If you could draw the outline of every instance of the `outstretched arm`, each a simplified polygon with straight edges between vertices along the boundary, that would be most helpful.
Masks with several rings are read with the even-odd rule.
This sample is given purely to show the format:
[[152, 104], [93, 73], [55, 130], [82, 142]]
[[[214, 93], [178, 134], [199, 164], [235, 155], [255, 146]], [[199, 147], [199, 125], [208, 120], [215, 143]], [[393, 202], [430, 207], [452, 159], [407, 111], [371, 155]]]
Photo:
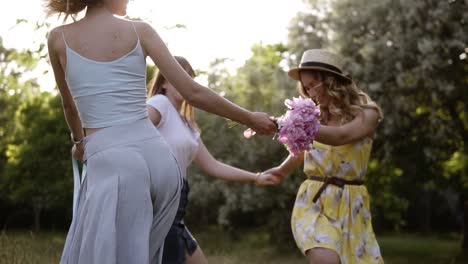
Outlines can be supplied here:
[[335, 146], [349, 144], [354, 142], [365, 137], [373, 135], [377, 126], [379, 122], [379, 114], [377, 110], [371, 109], [365, 109], [359, 113], [352, 121], [341, 126], [321, 126], [316, 136], [315, 140], [322, 143]]
[[262, 185], [273, 185], [279, 183], [278, 179], [269, 173], [265, 173], [257, 174], [237, 168], [221, 162], [215, 159], [207, 149], [201, 140], [199, 149], [195, 158], [195, 164], [203, 171], [209, 175], [218, 178], [228, 181], [233, 181], [246, 182], [250, 181]]
[[274, 132], [276, 127], [267, 114], [258, 112], [251, 112], [234, 104], [220, 96], [211, 90], [197, 83], [184, 71], [171, 54], [164, 43], [154, 29], [146, 23], [142, 22], [136, 23], [142, 45], [145, 51], [151, 58], [166, 78], [180, 93], [191, 105], [209, 112], [225, 117], [243, 124], [253, 129], [262, 134], [270, 134]]

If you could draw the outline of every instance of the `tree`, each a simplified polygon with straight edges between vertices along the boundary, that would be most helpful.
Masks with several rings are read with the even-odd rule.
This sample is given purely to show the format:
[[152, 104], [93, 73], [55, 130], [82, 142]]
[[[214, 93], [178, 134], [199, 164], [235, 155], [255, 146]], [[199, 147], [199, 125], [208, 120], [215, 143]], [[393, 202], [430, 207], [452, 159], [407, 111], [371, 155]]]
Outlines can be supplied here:
[[[39, 92], [39, 87], [35, 79], [25, 78], [23, 74], [32, 71], [37, 64], [39, 58], [38, 54], [45, 48], [41, 45], [37, 50], [21, 51], [11, 48], [5, 48], [0, 37], [0, 209], [3, 211], [10, 211], [14, 206], [10, 199], [5, 185], [7, 157], [7, 151], [8, 145], [14, 141], [14, 137], [17, 131], [13, 116], [22, 102], [32, 97]], [[6, 220], [3, 215], [0, 218], [0, 224]], [[6, 217], [9, 217], [7, 213]]]
[[13, 142], [8, 145], [7, 154], [7, 164], [4, 182], [10, 199], [16, 204], [24, 204], [33, 209], [34, 219], [34, 230], [38, 231], [40, 227], [40, 216], [42, 210], [57, 207], [66, 208], [71, 200], [72, 181], [70, 161], [69, 161], [71, 145], [69, 141], [67, 124], [63, 119], [60, 97], [44, 92], [22, 103], [15, 113], [14, 119], [17, 127]]
[[10, 138], [14, 133], [14, 123], [12, 117], [19, 104], [24, 100], [39, 92], [39, 87], [34, 79], [23, 81], [21, 79], [23, 73], [30, 71], [35, 67], [38, 61], [37, 57], [30, 55], [34, 52], [30, 51], [21, 52], [14, 49], [4, 48], [2, 39], [0, 37], [0, 123], [0, 171], [4, 167], [6, 159], [5, 153], [6, 145]]
[[[0, 206], [5, 205], [7, 209], [6, 219], [0, 219], [6, 227], [12, 220], [16, 220], [17, 214], [29, 216], [29, 211], [33, 211], [34, 221], [33, 225], [35, 230], [39, 230], [40, 224], [40, 214], [43, 209], [67, 208], [63, 203], [71, 199], [71, 176], [65, 172], [71, 170], [69, 162], [64, 157], [70, 156], [68, 134], [63, 117], [60, 99], [57, 95], [41, 92], [36, 79], [31, 76], [39, 62], [47, 57], [44, 38], [33, 41], [31, 48], [24, 50], [9, 49], [0, 44], [0, 119]], [[44, 23], [36, 23], [33, 27], [37, 30], [43, 31], [50, 26]], [[25, 20], [18, 20], [17, 24], [28, 22]], [[23, 206], [33, 210], [24, 210]]]

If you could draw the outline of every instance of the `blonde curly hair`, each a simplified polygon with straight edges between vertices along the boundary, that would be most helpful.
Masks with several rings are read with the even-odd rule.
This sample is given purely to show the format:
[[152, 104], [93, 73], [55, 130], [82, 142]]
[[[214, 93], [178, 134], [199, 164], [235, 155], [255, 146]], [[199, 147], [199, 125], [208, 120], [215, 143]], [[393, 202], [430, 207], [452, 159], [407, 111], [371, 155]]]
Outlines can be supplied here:
[[[327, 106], [320, 105], [321, 114], [320, 121], [325, 124], [329, 122], [331, 116], [339, 116], [341, 125], [349, 122], [355, 118], [359, 112], [365, 109], [373, 109], [377, 111], [379, 115], [379, 121], [383, 119], [383, 114], [381, 109], [376, 102], [371, 99], [370, 96], [357, 87], [354, 81], [346, 81], [332, 73], [315, 70], [301, 70], [299, 74], [307, 71], [308, 72], [314, 74], [322, 81], [325, 92], [330, 99], [330, 101]], [[305, 97], [309, 97], [301, 82], [299, 81], [298, 90], [301, 95]]]

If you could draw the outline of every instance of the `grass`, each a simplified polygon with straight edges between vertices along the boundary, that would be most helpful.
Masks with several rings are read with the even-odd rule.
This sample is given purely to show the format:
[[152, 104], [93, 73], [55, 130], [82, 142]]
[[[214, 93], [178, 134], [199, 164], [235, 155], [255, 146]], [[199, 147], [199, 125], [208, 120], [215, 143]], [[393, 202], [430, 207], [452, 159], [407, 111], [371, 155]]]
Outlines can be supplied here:
[[30, 232], [2, 232], [0, 235], [0, 264], [43, 264], [58, 263], [60, 258], [61, 250], [62, 250], [65, 236], [63, 233], [58, 234], [50, 233], [43, 233], [37, 234]]
[[449, 238], [429, 237], [403, 234], [404, 235], [391, 235], [378, 238], [379, 244], [381, 247], [383, 256], [386, 263], [409, 264], [417, 263], [426, 264], [457, 264], [468, 263], [468, 256], [463, 257], [461, 256], [460, 237]]
[[[245, 231], [239, 233], [239, 238], [234, 240], [218, 229], [209, 229], [194, 234], [211, 263], [216, 264], [292, 264], [305, 264], [306, 260], [297, 249], [279, 251], [268, 244], [268, 234], [263, 232]], [[416, 235], [400, 234], [392, 234], [378, 237], [385, 263], [390, 264], [457, 264], [468, 263], [468, 259], [460, 256], [459, 237], [425, 237]], [[12, 232], [0, 232], [0, 264], [43, 264], [58, 263], [66, 234], [60, 233], [45, 233], [35, 234], [31, 232]]]
[[304, 263], [304, 258], [299, 251], [294, 249], [289, 251], [282, 250], [280, 251], [276, 248], [269, 245], [269, 236], [266, 232], [244, 231], [240, 232], [237, 239], [232, 239], [225, 233], [215, 228], [199, 233], [195, 232], [194, 236], [196, 238], [208, 259], [209, 263], [220, 264], [245, 264], [249, 263], [262, 264], [289, 264]]

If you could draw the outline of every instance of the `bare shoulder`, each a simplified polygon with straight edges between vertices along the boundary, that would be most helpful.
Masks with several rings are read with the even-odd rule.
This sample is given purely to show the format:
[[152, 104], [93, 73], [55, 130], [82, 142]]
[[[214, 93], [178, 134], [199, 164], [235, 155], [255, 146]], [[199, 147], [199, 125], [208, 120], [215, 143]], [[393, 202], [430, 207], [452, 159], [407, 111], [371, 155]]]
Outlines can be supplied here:
[[150, 49], [153, 48], [159, 48], [164, 44], [159, 36], [156, 31], [149, 23], [141, 21], [135, 21], [134, 24], [141, 41], [141, 43], [146, 53], [147, 54], [148, 54]]
[[49, 48], [49, 50], [55, 50], [58, 46], [62, 37], [64, 27], [63, 25], [54, 28], [49, 32], [47, 41]]
[[132, 21], [130, 22], [134, 23], [135, 27], [140, 34], [151, 34], [151, 33], [156, 31], [154, 29], [149, 23], [142, 21]]
[[48, 35], [48, 40], [49, 42], [53, 41], [52, 42], [59, 38], [59, 37], [62, 33], [63, 29], [63, 26], [60, 26], [56, 27], [51, 30], [50, 31]]

